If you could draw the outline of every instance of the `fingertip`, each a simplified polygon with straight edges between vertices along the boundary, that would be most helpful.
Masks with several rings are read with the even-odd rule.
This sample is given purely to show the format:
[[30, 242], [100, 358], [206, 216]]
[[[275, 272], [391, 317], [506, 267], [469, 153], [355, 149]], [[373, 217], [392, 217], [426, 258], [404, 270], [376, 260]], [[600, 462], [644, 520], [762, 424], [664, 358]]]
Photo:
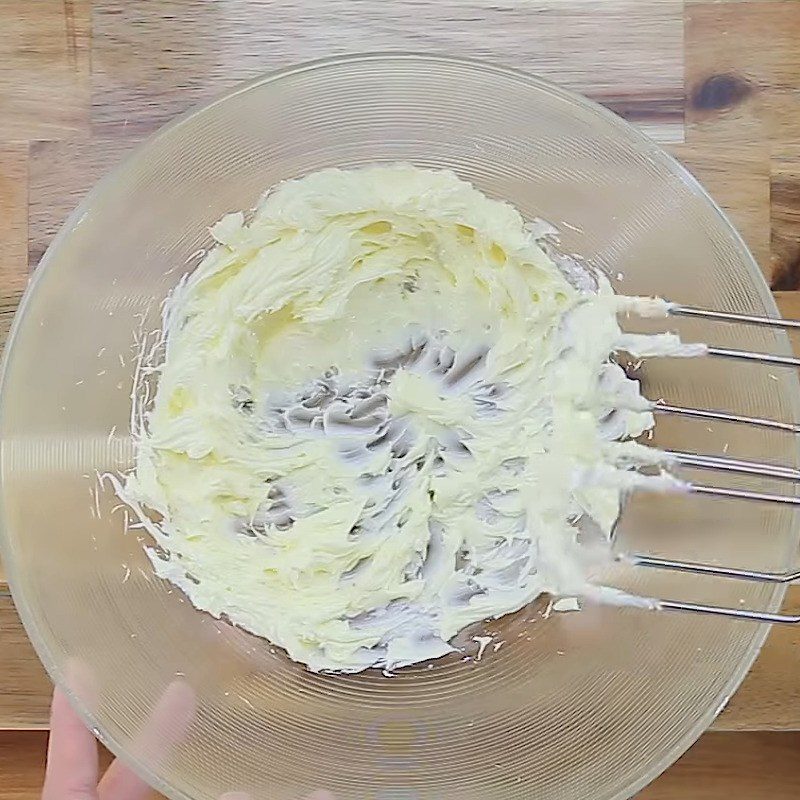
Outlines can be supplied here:
[[[196, 693], [187, 681], [175, 680], [168, 685], [155, 703], [130, 744], [129, 755], [140, 761], [147, 763], [161, 763], [175, 747], [183, 742], [195, 718], [196, 712]], [[116, 770], [113, 766], [108, 772], [113, 775]]]
[[80, 700], [81, 704], [92, 713], [96, 708], [97, 702], [97, 684], [91, 667], [85, 662], [72, 656], [67, 662], [64, 668], [63, 684], [69, 692]]
[[56, 686], [53, 693], [50, 712], [50, 728], [51, 732], [57, 732], [62, 729], [66, 728], [71, 730], [78, 728], [85, 731], [85, 726], [83, 721], [74, 709], [66, 694], [60, 686]]
[[194, 690], [187, 681], [176, 679], [169, 684], [156, 705], [154, 714], [167, 714], [187, 727], [193, 721], [196, 711], [196, 695]]

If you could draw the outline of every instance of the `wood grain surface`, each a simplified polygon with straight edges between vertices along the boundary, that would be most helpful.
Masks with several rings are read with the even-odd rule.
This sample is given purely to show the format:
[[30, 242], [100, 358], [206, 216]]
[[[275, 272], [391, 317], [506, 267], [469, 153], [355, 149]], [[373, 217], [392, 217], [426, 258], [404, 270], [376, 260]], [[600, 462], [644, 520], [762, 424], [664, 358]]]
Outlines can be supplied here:
[[777, 291], [796, 292], [800, 287], [800, 144], [791, 146], [787, 144], [782, 144], [779, 151], [773, 153], [771, 161], [771, 248], [770, 275], [772, 288]]
[[0, 595], [0, 671], [2, 678], [2, 719], [4, 728], [17, 729], [46, 728], [48, 719], [51, 684], [40, 664], [20, 622], [9, 595]]
[[[178, 113], [268, 69], [338, 53], [381, 49], [434, 51], [481, 57], [541, 74], [606, 104], [670, 147], [730, 215], [754, 253], [785, 315], [800, 318], [800, 49], [800, 0], [505, 0], [367, 2], [355, 0], [0, 0], [0, 305], [1, 342], [27, 280], [61, 222], [96, 179], [146, 135]], [[796, 797], [800, 786], [800, 628], [775, 628], [754, 668], [715, 725], [682, 760], [640, 795], [647, 800]], [[17, 619], [0, 569], [0, 799], [38, 797], [46, 742], [46, 727], [50, 686]], [[800, 588], [790, 592], [786, 608], [800, 612]]]
[[[5, 800], [33, 800], [40, 796], [44, 774], [43, 768], [47, 747], [47, 731], [14, 731], [0, 737], [0, 796]], [[104, 748], [100, 748], [101, 757], [100, 762], [101, 768], [105, 769], [112, 759], [109, 753]], [[161, 797], [154, 791], [151, 796], [153, 799]]]
[[686, 121], [691, 141], [708, 143], [754, 141], [771, 143], [779, 148], [785, 142], [790, 143], [800, 138], [800, 118], [798, 114], [797, 77], [800, 72], [800, 50], [796, 47], [800, 32], [800, 5], [794, 0], [776, 0], [772, 2], [687, 2], [685, 31], [686, 79]]
[[0, 345], [4, 343], [14, 314], [27, 282], [27, 250], [28, 146], [27, 142], [0, 142], [0, 241], [3, 245], [0, 249]]
[[637, 800], [766, 800], [794, 800], [800, 791], [800, 770], [797, 766], [797, 755], [800, 750], [800, 733], [708, 733], [671, 768], [638, 796]]
[[89, 122], [90, 0], [5, 0], [0, 6], [3, 27], [0, 36], [0, 138], [26, 140], [88, 134]]
[[92, 124], [94, 133], [116, 132], [130, 127], [147, 131], [194, 104], [238, 82], [295, 62], [355, 51], [398, 50], [430, 51], [480, 57], [536, 72], [596, 98], [665, 139], [683, 139], [683, 3], [679, 0], [533, 0], [498, 2], [494, 0], [375, 2], [371, 0], [238, 0], [210, 3], [169, 0], [145, 3], [94, 0], [92, 70]]
[[769, 274], [771, 286], [777, 290], [800, 290], [800, 234], [795, 223], [800, 212], [800, 148], [800, 94], [797, 87], [800, 70], [800, 51], [796, 44], [800, 35], [800, 4], [792, 0], [763, 0], [759, 2], [687, 2], [685, 12], [686, 140], [711, 150], [720, 143], [756, 142], [768, 147], [771, 157], [771, 180], [775, 195], [772, 211], [773, 248]]

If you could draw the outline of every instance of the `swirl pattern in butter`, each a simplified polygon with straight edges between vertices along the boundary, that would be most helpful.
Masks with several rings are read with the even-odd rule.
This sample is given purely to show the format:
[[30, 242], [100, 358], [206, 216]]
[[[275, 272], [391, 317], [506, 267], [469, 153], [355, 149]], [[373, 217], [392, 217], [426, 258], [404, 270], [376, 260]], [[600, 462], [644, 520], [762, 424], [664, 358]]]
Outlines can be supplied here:
[[473, 622], [514, 612], [543, 593], [579, 594], [587, 588], [587, 554], [577, 530], [587, 520], [609, 537], [625, 490], [645, 480], [634, 468], [659, 458], [631, 440], [653, 425], [650, 405], [608, 356], [616, 349], [677, 353], [680, 344], [668, 336], [627, 338], [617, 323], [619, 310], [663, 314], [663, 302], [617, 296], [601, 276], [594, 291], [576, 289], [514, 207], [489, 198], [452, 173], [391, 164], [355, 170], [328, 169], [281, 185], [268, 193], [249, 220], [241, 213], [228, 215], [211, 230], [217, 245], [169, 298], [157, 390], [140, 430], [135, 467], [121, 493], [144, 516], [155, 543], [148, 548], [156, 573], [180, 587], [196, 607], [264, 637], [313, 670], [353, 671], [412, 664], [448, 654], [455, 634]]

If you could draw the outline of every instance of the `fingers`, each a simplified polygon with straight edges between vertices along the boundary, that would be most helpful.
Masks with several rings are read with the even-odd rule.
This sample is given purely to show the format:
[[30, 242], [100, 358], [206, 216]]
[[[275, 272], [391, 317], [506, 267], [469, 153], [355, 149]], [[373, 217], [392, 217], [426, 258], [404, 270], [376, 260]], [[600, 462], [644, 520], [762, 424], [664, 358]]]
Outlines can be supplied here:
[[83, 721], [72, 708], [66, 697], [57, 687], [53, 696], [50, 720], [50, 735], [48, 745], [47, 766], [42, 796], [42, 800], [90, 800], [97, 797], [98, 763], [97, 745], [93, 735], [85, 726]]
[[102, 779], [97, 789], [98, 800], [144, 800], [152, 791], [148, 785], [122, 761], [115, 759], [109, 767]]
[[[47, 768], [41, 800], [144, 800], [153, 790], [125, 764], [118, 760], [113, 762], [98, 786], [98, 751], [94, 737], [74, 710], [61, 690], [57, 688], [54, 693], [50, 721], [51, 732], [48, 747]], [[175, 681], [170, 685], [157, 703], [131, 747], [132, 754], [146, 763], [157, 763], [167, 757], [173, 748], [183, 740], [195, 716], [195, 693], [186, 682]], [[316, 790], [305, 800], [334, 800], [334, 795], [324, 790]], [[220, 800], [250, 800], [249, 794], [231, 791]]]
[[[195, 714], [195, 693], [186, 682], [176, 681], [169, 685], [157, 703], [131, 746], [131, 753], [136, 759], [148, 764], [163, 762], [174, 746], [180, 743], [186, 734]], [[134, 772], [123, 762], [117, 759], [111, 765], [100, 782], [98, 790], [99, 800], [142, 800], [150, 794], [151, 790], [147, 783]]]

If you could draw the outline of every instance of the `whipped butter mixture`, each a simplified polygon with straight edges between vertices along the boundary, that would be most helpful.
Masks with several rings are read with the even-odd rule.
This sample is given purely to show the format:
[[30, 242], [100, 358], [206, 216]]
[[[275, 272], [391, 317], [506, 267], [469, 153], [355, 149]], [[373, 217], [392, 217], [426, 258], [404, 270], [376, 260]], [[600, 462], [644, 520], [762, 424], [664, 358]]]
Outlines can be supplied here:
[[620, 332], [618, 311], [658, 316], [668, 309], [662, 301], [617, 296], [601, 276], [591, 292], [573, 287], [513, 206], [490, 199], [452, 173], [398, 165], [347, 171], [334, 168], [281, 184], [267, 195], [248, 222], [242, 213], [227, 215], [211, 231], [218, 244], [167, 300], [163, 357], [157, 367], [157, 391], [142, 420], [135, 467], [121, 491], [156, 540], [149, 552], [157, 574], [179, 586], [197, 607], [266, 638], [314, 670], [357, 671], [371, 666], [400, 667], [446, 654], [456, 633], [472, 622], [513, 612], [543, 593], [585, 595], [591, 550], [580, 539], [587, 526], [609, 537], [625, 490], [648, 480], [634, 468], [659, 461], [659, 454], [629, 440], [653, 426], [650, 405], [608, 355], [621, 347], [636, 354], [688, 354], [671, 334], [639, 338]]

